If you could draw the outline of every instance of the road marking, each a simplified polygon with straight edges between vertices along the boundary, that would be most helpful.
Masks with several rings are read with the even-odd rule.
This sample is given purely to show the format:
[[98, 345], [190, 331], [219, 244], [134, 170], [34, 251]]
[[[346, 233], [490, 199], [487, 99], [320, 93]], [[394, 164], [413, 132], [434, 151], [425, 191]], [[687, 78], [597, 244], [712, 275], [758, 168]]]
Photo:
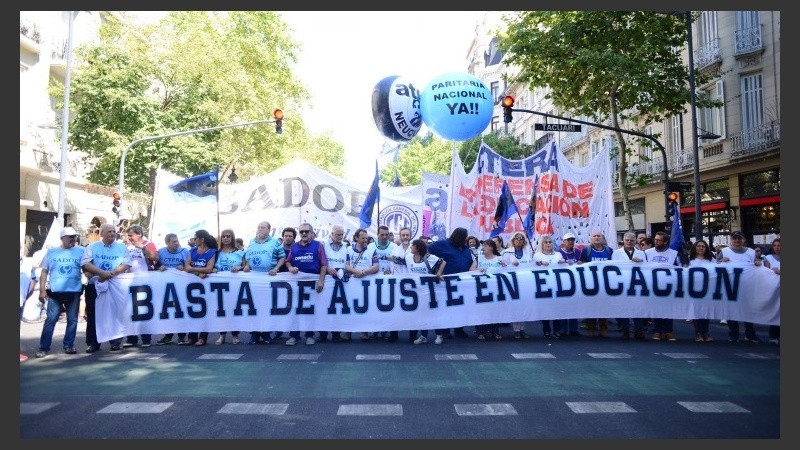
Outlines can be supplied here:
[[566, 402], [566, 405], [575, 413], [583, 414], [584, 413], [633, 413], [638, 412], [623, 402]]
[[166, 353], [140, 353], [126, 353], [110, 354], [104, 355], [102, 359], [106, 360], [111, 359], [115, 360], [120, 359], [131, 359], [152, 360], [159, 359], [166, 356]]
[[203, 354], [196, 359], [217, 360], [236, 360], [242, 357], [244, 354]]
[[550, 353], [513, 353], [510, 355], [516, 359], [555, 359], [554, 355]]
[[460, 416], [480, 416], [503, 415], [517, 415], [518, 413], [511, 404], [505, 403], [501, 403], [499, 404], [456, 404], [454, 405], [456, 413]]
[[321, 354], [280, 354], [277, 359], [280, 360], [317, 360]]
[[402, 416], [403, 412], [402, 405], [398, 404], [344, 404], [339, 406], [337, 413], [337, 415], [364, 416]]
[[474, 354], [437, 354], [433, 356], [435, 356], [435, 360], [476, 360], [479, 358]]
[[356, 354], [356, 360], [400, 360], [402, 355], [397, 354]]
[[161, 413], [175, 403], [172, 402], [115, 402], [96, 412], [103, 414], [155, 414]]
[[735, 355], [743, 358], [750, 359], [780, 359], [780, 355], [772, 353], [736, 353]]
[[750, 411], [735, 404], [727, 401], [719, 402], [680, 402], [676, 402], [691, 412], [698, 413], [750, 413]]
[[587, 353], [587, 355], [593, 358], [602, 359], [630, 359], [632, 356], [626, 353]]
[[43, 402], [39, 403], [20, 403], [20, 415], [32, 415], [41, 413], [50, 409], [60, 404], [60, 402]]
[[699, 359], [708, 358], [708, 356], [704, 354], [698, 353], [662, 353], [662, 355], [675, 359]]
[[284, 415], [289, 406], [288, 403], [267, 404], [255, 403], [227, 403], [216, 413], [223, 414], [245, 414], [268, 415]]

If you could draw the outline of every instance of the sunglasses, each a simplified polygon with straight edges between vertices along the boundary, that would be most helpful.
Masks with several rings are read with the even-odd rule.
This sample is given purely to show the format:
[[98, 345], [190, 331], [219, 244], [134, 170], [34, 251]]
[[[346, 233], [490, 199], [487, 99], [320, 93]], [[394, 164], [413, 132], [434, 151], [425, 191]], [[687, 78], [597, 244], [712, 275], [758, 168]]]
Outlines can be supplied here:
[[302, 234], [306, 234], [310, 232], [310, 230], [299, 230], [299, 233]]
[[225, 238], [232, 238], [232, 236], [230, 235], [223, 235], [220, 237]]

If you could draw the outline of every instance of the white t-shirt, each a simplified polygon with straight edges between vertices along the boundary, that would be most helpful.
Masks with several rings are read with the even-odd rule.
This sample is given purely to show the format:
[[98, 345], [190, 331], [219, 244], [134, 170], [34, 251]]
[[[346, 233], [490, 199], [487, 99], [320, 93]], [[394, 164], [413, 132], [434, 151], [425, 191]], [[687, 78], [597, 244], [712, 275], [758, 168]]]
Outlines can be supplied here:
[[655, 247], [645, 250], [646, 259], [647, 261], [657, 263], [662, 263], [674, 265], [679, 265], [678, 257], [678, 253], [676, 250], [668, 248], [662, 251], [658, 251]]
[[631, 261], [633, 257], [639, 258], [643, 262], [648, 261], [645, 251], [635, 248], [633, 249], [633, 253], [629, 256], [624, 248], [618, 248], [613, 251], [611, 261]]
[[396, 274], [411, 273], [411, 272], [408, 268], [407, 256], [411, 255], [411, 244], [409, 243], [408, 247], [404, 249], [402, 245], [396, 245], [392, 255], [392, 273]]
[[768, 261], [772, 270], [780, 269], [780, 259], [776, 258], [774, 254], [770, 254], [765, 256], [765, 260]]
[[405, 257], [405, 266], [409, 273], [422, 274], [430, 274], [428, 267], [429, 265], [432, 269], [440, 258], [432, 254], [428, 254], [427, 265], [423, 259], [419, 262], [414, 262], [414, 254], [408, 253]]
[[546, 254], [542, 252], [536, 252], [533, 256], [533, 261], [540, 265], [544, 265], [553, 266], [558, 264], [563, 258], [560, 252], [555, 252], [551, 254]]
[[735, 251], [730, 247], [726, 247], [722, 249], [722, 258], [727, 258], [730, 260], [727, 262], [741, 263], [745, 263], [754, 264], [755, 260], [755, 249], [745, 247], [743, 252], [740, 253]]

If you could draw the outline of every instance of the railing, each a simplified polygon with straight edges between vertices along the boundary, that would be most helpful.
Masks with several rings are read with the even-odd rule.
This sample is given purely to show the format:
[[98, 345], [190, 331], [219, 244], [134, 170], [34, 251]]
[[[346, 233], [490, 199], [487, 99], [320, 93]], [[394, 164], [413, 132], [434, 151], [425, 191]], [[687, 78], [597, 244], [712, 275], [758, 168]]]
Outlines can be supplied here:
[[41, 44], [41, 36], [39, 26], [36, 22], [26, 17], [20, 16], [20, 34], [33, 41], [37, 43], [37, 44]]
[[643, 175], [645, 174], [650, 175], [660, 175], [663, 173], [663, 169], [664, 161], [660, 156], [649, 161], [643, 162], [638, 162], [638, 172]]
[[559, 143], [560, 149], [566, 149], [575, 144], [576, 143], [585, 141], [589, 136], [591, 127], [583, 125], [581, 132], [573, 132], [562, 134], [562, 137]]
[[701, 70], [715, 63], [721, 62], [721, 55], [719, 45], [719, 38], [715, 38], [709, 42], [703, 44], [696, 52], [694, 60], [697, 69]]
[[682, 149], [682, 150], [675, 152], [675, 161], [673, 165], [673, 169], [675, 172], [679, 172], [693, 168], [694, 162], [694, 157], [692, 149]]
[[772, 121], [757, 127], [745, 130], [731, 137], [732, 145], [731, 157], [737, 157], [746, 156], [762, 152], [780, 146], [780, 121]]
[[761, 25], [757, 26], [734, 31], [735, 32], [735, 55], [742, 55], [762, 50], [763, 46], [762, 38]]

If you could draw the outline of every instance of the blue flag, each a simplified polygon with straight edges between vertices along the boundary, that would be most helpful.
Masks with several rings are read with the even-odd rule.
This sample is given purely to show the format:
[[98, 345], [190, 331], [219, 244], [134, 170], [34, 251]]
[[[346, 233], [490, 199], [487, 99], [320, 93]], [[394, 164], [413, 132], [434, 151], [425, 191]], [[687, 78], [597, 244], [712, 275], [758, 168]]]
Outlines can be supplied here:
[[365, 199], [359, 214], [361, 228], [368, 229], [372, 222], [372, 217], [375, 205], [380, 202], [379, 174], [377, 160], [376, 162], [374, 179]]
[[535, 208], [537, 191], [538, 183], [538, 174], [536, 174], [533, 186], [533, 189], [529, 203], [529, 207], [526, 215], [523, 221], [523, 227], [526, 231], [527, 236], [528, 240], [532, 240], [534, 235], [534, 230]]
[[216, 196], [217, 192], [218, 166], [213, 171], [203, 174], [184, 179], [169, 186], [170, 190], [176, 193], [186, 193], [198, 197]]
[[517, 214], [517, 208], [509, 187], [507, 181], [504, 181], [494, 217], [494, 223], [490, 235], [490, 239], [503, 233], [507, 221], [513, 214]]
[[671, 232], [670, 240], [669, 244], [669, 248], [676, 250], [680, 254], [682, 254], [684, 250], [684, 238], [681, 225], [679, 208], [676, 205]]

